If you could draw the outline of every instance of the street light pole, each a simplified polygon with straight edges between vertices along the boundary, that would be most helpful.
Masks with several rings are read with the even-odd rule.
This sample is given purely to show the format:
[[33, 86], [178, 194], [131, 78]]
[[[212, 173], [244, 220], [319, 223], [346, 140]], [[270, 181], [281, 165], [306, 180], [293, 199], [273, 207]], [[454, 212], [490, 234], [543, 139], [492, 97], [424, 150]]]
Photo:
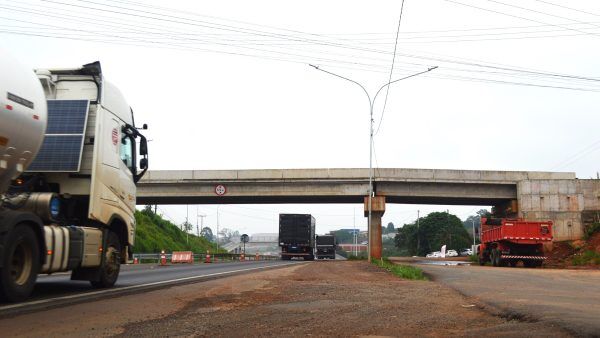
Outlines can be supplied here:
[[219, 211], [220, 205], [218, 205], [217, 208], [217, 227], [216, 242], [216, 246], [217, 252], [218, 254], [219, 246]]
[[371, 98], [368, 92], [363, 85], [356, 81], [320, 68], [319, 66], [310, 64], [308, 65], [318, 70], [353, 83], [359, 86], [365, 93], [369, 102], [370, 123], [369, 142], [369, 184], [368, 215], [368, 260], [371, 261], [371, 252], [370, 248], [371, 244], [370, 234], [372, 219], [372, 208], [373, 186], [373, 168], [372, 164], [373, 156], [373, 134], [374, 126], [373, 111], [374, 103], [381, 90], [390, 85], [396, 82], [423, 74], [438, 68], [437, 66], [431, 67], [426, 70], [391, 81], [386, 83], [380, 87], [372, 99]]

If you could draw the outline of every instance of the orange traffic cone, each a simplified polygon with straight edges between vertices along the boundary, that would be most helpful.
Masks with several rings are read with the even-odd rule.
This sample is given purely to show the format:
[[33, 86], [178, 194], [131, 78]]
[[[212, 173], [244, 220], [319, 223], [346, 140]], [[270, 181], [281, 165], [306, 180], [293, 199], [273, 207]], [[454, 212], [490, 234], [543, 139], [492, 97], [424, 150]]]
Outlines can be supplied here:
[[162, 266], [166, 266], [167, 263], [165, 251], [163, 250], [161, 251], [160, 260], [160, 265]]

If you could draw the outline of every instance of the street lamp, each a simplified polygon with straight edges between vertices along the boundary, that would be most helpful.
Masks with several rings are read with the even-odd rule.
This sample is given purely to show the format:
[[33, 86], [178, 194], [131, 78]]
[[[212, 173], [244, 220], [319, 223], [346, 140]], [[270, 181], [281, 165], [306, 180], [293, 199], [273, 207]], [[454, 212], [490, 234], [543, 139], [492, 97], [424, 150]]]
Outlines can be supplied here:
[[374, 128], [373, 109], [375, 100], [381, 91], [386, 87], [394, 83], [429, 72], [439, 67], [437, 66], [431, 67], [426, 70], [391, 81], [380, 87], [372, 99], [371, 98], [368, 92], [363, 85], [356, 81], [320, 68], [319, 66], [310, 64], [308, 65], [318, 70], [342, 79], [349, 81], [359, 86], [365, 93], [369, 102], [370, 120], [370, 136], [369, 140], [370, 144], [369, 149], [369, 184], [368, 215], [368, 236], [369, 242], [368, 247], [368, 258], [370, 262], [371, 257], [370, 246], [371, 246], [370, 239], [371, 241], [370, 234], [372, 218], [372, 208], [373, 186], [373, 168], [372, 164], [373, 144], [373, 132]]

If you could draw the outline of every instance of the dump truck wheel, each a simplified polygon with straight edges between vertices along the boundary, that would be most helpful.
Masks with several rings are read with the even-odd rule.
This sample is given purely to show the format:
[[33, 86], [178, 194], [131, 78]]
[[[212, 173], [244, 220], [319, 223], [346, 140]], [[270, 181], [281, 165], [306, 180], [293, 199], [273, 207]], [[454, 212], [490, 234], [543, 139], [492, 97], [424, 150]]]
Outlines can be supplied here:
[[483, 252], [481, 256], [478, 256], [478, 263], [480, 266], [484, 266], [486, 264], [486, 260], [483, 255]]
[[7, 246], [5, 250], [3, 267], [0, 271], [0, 299], [12, 302], [17, 302], [25, 300], [33, 290], [37, 275], [40, 269], [39, 250], [38, 241], [36, 236], [32, 229], [28, 225], [22, 224], [16, 226], [9, 234], [7, 240]]

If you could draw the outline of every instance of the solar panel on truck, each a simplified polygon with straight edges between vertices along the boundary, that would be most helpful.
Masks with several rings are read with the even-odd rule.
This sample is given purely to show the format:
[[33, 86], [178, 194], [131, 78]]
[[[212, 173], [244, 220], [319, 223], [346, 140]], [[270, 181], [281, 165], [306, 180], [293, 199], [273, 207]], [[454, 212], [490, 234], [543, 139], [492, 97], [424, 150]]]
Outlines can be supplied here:
[[83, 144], [89, 109], [89, 100], [48, 100], [48, 122], [45, 137], [41, 148], [36, 157], [27, 170], [30, 172], [78, 172], [80, 167]]

